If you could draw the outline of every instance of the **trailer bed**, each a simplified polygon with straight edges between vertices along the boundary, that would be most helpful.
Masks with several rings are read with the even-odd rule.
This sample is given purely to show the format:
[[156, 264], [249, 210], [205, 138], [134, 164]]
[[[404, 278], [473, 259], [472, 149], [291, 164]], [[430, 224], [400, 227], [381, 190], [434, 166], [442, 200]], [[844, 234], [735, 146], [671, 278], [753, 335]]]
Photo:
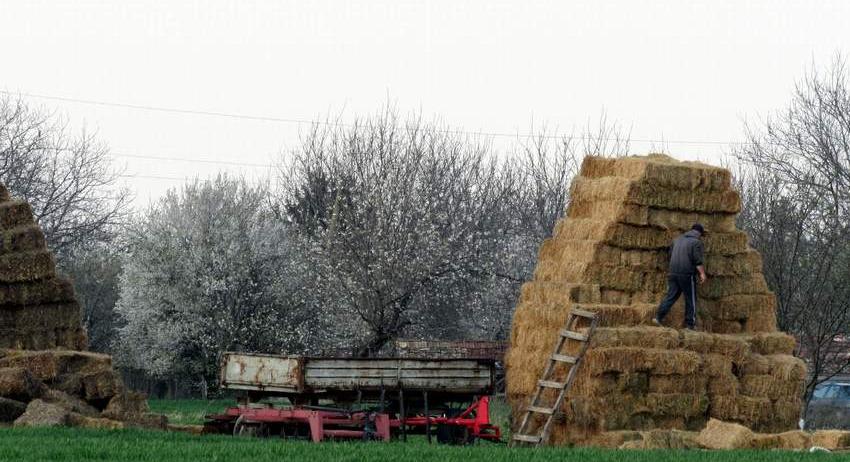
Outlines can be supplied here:
[[439, 394], [486, 395], [492, 392], [495, 380], [495, 362], [491, 359], [421, 359], [399, 358], [332, 358], [228, 352], [222, 355], [221, 384], [224, 389], [287, 395], [346, 392], [371, 392], [401, 390], [431, 392]]

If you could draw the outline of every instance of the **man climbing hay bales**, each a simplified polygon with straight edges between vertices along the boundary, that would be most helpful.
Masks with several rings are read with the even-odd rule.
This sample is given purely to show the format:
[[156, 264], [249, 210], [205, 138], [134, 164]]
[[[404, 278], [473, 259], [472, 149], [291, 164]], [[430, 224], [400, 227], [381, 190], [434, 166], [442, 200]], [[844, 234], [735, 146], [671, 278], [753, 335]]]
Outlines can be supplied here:
[[668, 286], [667, 295], [660, 304], [653, 322], [659, 326], [681, 294], [685, 296], [685, 329], [695, 330], [696, 318], [696, 293], [695, 280], [698, 276], [700, 285], [706, 281], [706, 276], [704, 268], [704, 247], [701, 239], [705, 232], [704, 228], [701, 224], [695, 223], [690, 230], [674, 240], [670, 252], [670, 260], [668, 274]]

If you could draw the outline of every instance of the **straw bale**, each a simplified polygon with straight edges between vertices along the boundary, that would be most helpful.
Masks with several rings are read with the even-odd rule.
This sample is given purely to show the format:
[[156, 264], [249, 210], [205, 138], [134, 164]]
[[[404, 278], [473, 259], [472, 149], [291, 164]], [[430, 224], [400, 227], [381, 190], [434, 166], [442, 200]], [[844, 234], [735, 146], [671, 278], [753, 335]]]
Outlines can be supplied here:
[[702, 298], [711, 299], [718, 299], [741, 294], [762, 294], [770, 292], [762, 273], [753, 273], [748, 275], [732, 276], [723, 276], [715, 277], [705, 284], [699, 285], [697, 289], [697, 295]]
[[614, 200], [586, 200], [578, 197], [570, 201], [566, 214], [570, 218], [586, 218], [639, 225], [647, 225], [650, 211], [648, 207], [633, 204], [629, 204]]
[[746, 424], [752, 427], [767, 420], [772, 418], [773, 414], [773, 406], [771, 401], [767, 398], [744, 396], [737, 396], [737, 420], [741, 421]]
[[638, 223], [626, 222], [630, 224], [646, 225], [683, 232], [690, 230], [692, 225], [698, 222], [704, 225], [709, 232], [719, 232], [723, 233], [735, 231], [735, 214], [720, 214], [690, 213], [677, 210], [672, 210], [653, 208], [649, 208], [646, 223]]
[[738, 230], [728, 232], [709, 232], [702, 238], [704, 245], [706, 255], [735, 255], [748, 252], [748, 236], [745, 232]]
[[112, 398], [124, 391], [123, 383], [120, 377], [115, 371], [111, 369], [91, 372], [80, 372], [64, 375], [56, 385], [57, 389], [80, 397], [91, 404], [100, 409], [104, 409]]
[[[30, 326], [26, 329], [0, 329], [0, 348], [24, 349], [33, 350], [56, 348], [63, 348], [86, 349], [87, 341], [84, 330], [78, 325], [73, 328], [40, 325]], [[51, 311], [39, 311], [48, 314]]]
[[68, 415], [68, 425], [74, 427], [94, 429], [98, 429], [113, 430], [126, 428], [123, 422], [118, 421], [107, 418], [102, 418], [86, 416], [74, 413]]
[[592, 435], [591, 437], [579, 443], [578, 446], [597, 447], [613, 449], [621, 448], [624, 443], [635, 441], [642, 441], [643, 437], [640, 432], [629, 430], [617, 431], [603, 432]]
[[735, 363], [743, 362], [750, 352], [749, 344], [744, 340], [733, 336], [686, 330], [681, 332], [681, 347], [685, 349], [702, 353], [719, 354]]
[[598, 286], [590, 284], [573, 284], [554, 282], [530, 281], [522, 285], [519, 303], [531, 301], [545, 304], [550, 303], [565, 305], [571, 302], [586, 303], [599, 303], [600, 299], [600, 291]]
[[706, 386], [707, 393], [712, 396], [735, 396], [739, 393], [740, 384], [737, 377], [730, 372], [729, 373], [708, 378], [707, 387]]
[[611, 327], [597, 328], [591, 340], [591, 345], [593, 348], [616, 347], [634, 347], [660, 349], [675, 349], [679, 344], [679, 333], [673, 329], [651, 326], [644, 326], [640, 327]]
[[132, 391], [126, 391], [113, 397], [109, 402], [103, 412], [103, 416], [117, 420], [128, 420], [135, 416], [139, 416], [150, 412], [146, 397], [144, 394]]
[[110, 356], [92, 352], [64, 350], [47, 350], [43, 351], [17, 351], [9, 352], [0, 359], [0, 367], [18, 367], [25, 368], [37, 378], [46, 382], [51, 383], [66, 374], [104, 371], [105, 370], [112, 371], [112, 361]]
[[695, 449], [700, 447], [697, 441], [698, 433], [671, 429], [665, 430], [657, 430], [643, 431], [639, 433], [641, 439], [637, 440], [625, 441], [618, 449]]
[[770, 375], [779, 380], [788, 381], [805, 381], [807, 377], [807, 370], [805, 362], [801, 359], [793, 356], [792, 355], [768, 355], [767, 357], [771, 366]]
[[559, 239], [557, 240], [552, 239], [545, 239], [538, 252], [538, 266], [543, 265], [550, 265], [554, 268], [556, 268], [565, 261], [589, 263], [597, 260], [601, 248], [605, 245], [597, 241], [591, 240]]
[[743, 332], [749, 333], [772, 332], [777, 330], [777, 319], [775, 309], [771, 307], [763, 307], [763, 309], [752, 311], [743, 326]]
[[750, 447], [753, 439], [755, 435], [749, 428], [735, 423], [724, 422], [716, 419], [710, 419], [707, 425], [699, 434], [696, 439], [698, 444], [702, 447], [708, 449], [740, 449]]
[[0, 255], [0, 282], [8, 283], [11, 282], [32, 281], [52, 277], [55, 273], [55, 267], [52, 255], [48, 250], [36, 250], [34, 251], [19, 252], [10, 254]]
[[696, 394], [700, 395], [705, 394], [708, 382], [708, 377], [698, 374], [689, 374], [687, 375], [653, 375], [649, 376], [648, 389], [650, 393], [667, 394]]
[[714, 277], [719, 276], [729, 276], [744, 275], [752, 273], [762, 273], [763, 265], [761, 256], [755, 249], [747, 249], [743, 252], [730, 255], [718, 254], [709, 254], [705, 255], [705, 265], [710, 276]]
[[591, 311], [597, 313], [599, 326], [604, 327], [649, 325], [657, 308], [653, 305], [644, 304], [632, 305], [605, 304], [576, 304], [575, 308]]
[[30, 205], [26, 202], [18, 200], [13, 200], [0, 203], [0, 229], [9, 229], [21, 226], [33, 224], [34, 220], [33, 214]]
[[74, 291], [73, 286], [70, 280], [63, 278], [50, 278], [38, 281], [4, 285], [0, 285], [0, 306], [13, 305], [36, 305], [50, 303], [56, 303], [69, 302], [74, 300]]
[[767, 355], [788, 355], [792, 354], [796, 345], [796, 340], [793, 336], [780, 332], [767, 332], [760, 333], [747, 337], [747, 340], [750, 344], [753, 351], [760, 354]]
[[0, 366], [0, 397], [8, 398], [25, 401], [41, 396], [45, 390], [44, 384], [34, 376], [31, 371], [24, 367], [4, 367]]
[[0, 231], [0, 254], [11, 253], [46, 248], [46, 243], [45, 238], [40, 228], [36, 225], [25, 225], [9, 229], [4, 231]]
[[612, 393], [617, 392], [621, 390], [621, 376], [626, 374], [612, 373], [606, 373], [599, 375], [591, 376], [584, 373], [579, 373], [575, 378], [568, 394], [568, 397], [589, 396], [603, 396]]
[[740, 211], [741, 203], [739, 194], [733, 190], [711, 191], [679, 190], [617, 177], [589, 178], [580, 176], [573, 179], [571, 187], [571, 196], [583, 200], [619, 200], [627, 203], [648, 206], [657, 208], [706, 213], [736, 213]]
[[49, 330], [60, 328], [70, 329], [81, 326], [81, 310], [79, 304], [75, 301], [68, 302], [20, 306], [13, 306], [2, 310], [13, 322], [12, 327], [22, 332], [27, 331], [42, 331], [46, 334], [50, 334]]
[[6, 424], [11, 423], [23, 414], [26, 410], [27, 404], [23, 402], [11, 399], [0, 397], [0, 423]]
[[583, 396], [572, 398], [565, 403], [564, 412], [569, 424], [589, 426], [603, 430], [648, 429], [656, 428], [657, 422], [661, 422], [669, 418], [683, 418], [698, 417], [705, 413], [708, 406], [708, 400], [705, 395], [693, 394], [666, 394], [648, 393], [644, 395], [633, 395], [623, 393], [600, 397], [589, 397]]
[[776, 429], [786, 429], [795, 427], [801, 417], [803, 404], [801, 396], [791, 398], [781, 398], [773, 403], [773, 415], [769, 422], [771, 425], [767, 428]]
[[758, 293], [756, 294], [745, 294], [733, 295], [716, 299], [708, 299], [698, 300], [698, 306], [708, 317], [724, 320], [745, 320], [755, 314], [765, 312], [774, 316], [776, 304], [775, 297], [772, 293]]
[[834, 430], [820, 430], [814, 432], [812, 435], [812, 445], [825, 448], [831, 450], [842, 449], [850, 447], [850, 431]]
[[47, 389], [42, 395], [40, 399], [49, 403], [58, 405], [71, 412], [88, 417], [99, 417], [100, 411], [79, 398], [68, 394], [59, 390], [51, 389]]
[[782, 380], [770, 375], [745, 375], [740, 378], [741, 389], [741, 393], [748, 396], [761, 397], [767, 397], [772, 399], [787, 398], [793, 398], [802, 396], [804, 385], [803, 381]]
[[752, 447], [756, 449], [785, 449], [798, 450], [810, 448], [812, 444], [812, 435], [806, 432], [796, 430], [775, 434], [755, 434], [753, 440]]
[[758, 354], [751, 353], [741, 365], [741, 372], [746, 375], [768, 374], [771, 369], [771, 363], [768, 357]]
[[709, 377], [722, 377], [731, 374], [734, 368], [732, 358], [719, 354], [708, 353], [701, 356], [700, 368], [699, 369], [700, 373]]
[[647, 156], [639, 156], [611, 158], [595, 156], [586, 156], [582, 164], [580, 174], [588, 178], [597, 178], [611, 176], [617, 176], [632, 179], [639, 179], [666, 187], [682, 189], [724, 190], [731, 188], [731, 173], [726, 169], [697, 162], [682, 162], [663, 154], [651, 154]]
[[719, 395], [711, 395], [709, 404], [708, 415], [713, 418], [725, 421], [731, 421], [737, 419], [738, 411], [737, 394], [723, 394]]
[[35, 399], [29, 403], [24, 414], [14, 421], [14, 426], [46, 427], [61, 426], [66, 426], [68, 423], [70, 412], [59, 405], [48, 403], [40, 399]]
[[700, 364], [700, 357], [697, 353], [681, 350], [674, 350], [626, 347], [614, 347], [610, 348], [594, 348], [587, 351], [583, 367], [587, 368], [590, 374], [597, 375], [607, 372], [650, 372], [655, 375], [663, 375], [678, 374], [682, 375], [695, 373]]

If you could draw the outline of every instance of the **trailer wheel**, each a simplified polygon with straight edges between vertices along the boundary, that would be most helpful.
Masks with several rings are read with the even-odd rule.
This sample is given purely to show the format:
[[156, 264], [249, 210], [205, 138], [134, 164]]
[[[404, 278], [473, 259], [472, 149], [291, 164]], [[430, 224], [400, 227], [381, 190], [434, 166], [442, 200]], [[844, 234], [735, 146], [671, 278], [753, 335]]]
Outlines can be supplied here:
[[[467, 427], [454, 425], [438, 424], [436, 430], [437, 442], [442, 444], [457, 445], [468, 445], [474, 443], [474, 436], [471, 435]], [[464, 411], [461, 409], [448, 409], [445, 416], [451, 417], [455, 417]]]
[[259, 423], [249, 422], [244, 419], [244, 415], [240, 415], [234, 423], [233, 432], [233, 436], [258, 437], [269, 437], [269, 429], [267, 425], [261, 422]]

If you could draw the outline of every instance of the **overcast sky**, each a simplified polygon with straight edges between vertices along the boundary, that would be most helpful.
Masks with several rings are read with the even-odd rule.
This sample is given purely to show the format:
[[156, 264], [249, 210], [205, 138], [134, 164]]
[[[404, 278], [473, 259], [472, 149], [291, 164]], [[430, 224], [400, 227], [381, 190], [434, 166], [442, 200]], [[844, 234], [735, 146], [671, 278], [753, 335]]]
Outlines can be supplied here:
[[[850, 53], [850, 1], [485, 1], [143, 1], [66, 1], [0, 0], [0, 90], [73, 99], [292, 120], [310, 120], [342, 112], [344, 118], [374, 112], [390, 99], [402, 112], [418, 111], [465, 130], [517, 134], [543, 124], [565, 131], [586, 126], [603, 112], [627, 129], [635, 140], [666, 140], [665, 150], [678, 157], [718, 162], [727, 142], [742, 140], [742, 121], [784, 106], [795, 82], [813, 62], [826, 65], [837, 52]], [[131, 177], [126, 179], [141, 206], [187, 178], [208, 176], [222, 170], [257, 178], [270, 172], [267, 166], [298, 141], [299, 123], [173, 113], [36, 98], [31, 100], [65, 114], [73, 126], [96, 130]], [[632, 141], [632, 151], [643, 154], [661, 143]], [[221, 162], [189, 162], [173, 158]]]

